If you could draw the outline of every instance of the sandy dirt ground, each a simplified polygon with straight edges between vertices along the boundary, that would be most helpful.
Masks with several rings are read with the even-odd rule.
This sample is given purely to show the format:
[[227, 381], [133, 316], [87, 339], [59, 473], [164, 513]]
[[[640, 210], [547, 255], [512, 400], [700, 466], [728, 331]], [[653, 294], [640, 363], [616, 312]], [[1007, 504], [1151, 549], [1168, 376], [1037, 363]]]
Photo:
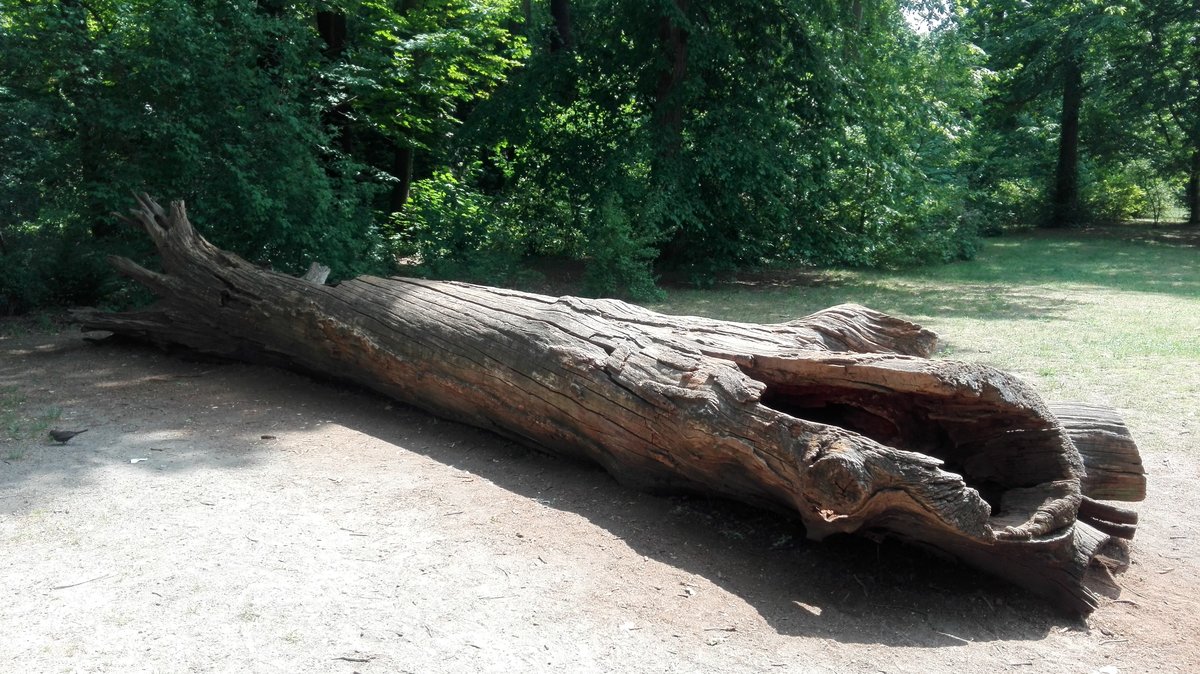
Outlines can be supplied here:
[[[1199, 471], [1191, 432], [1131, 417], [1132, 430], [1143, 442], [1151, 484], [1123, 593], [1084, 621], [1059, 615], [1038, 599], [990, 578], [895, 544], [850, 538], [810, 544], [797, 523], [725, 502], [649, 496], [626, 490], [597, 468], [533, 453], [511, 443], [354, 389], [257, 366], [183, 360], [145, 347], [86, 344], [77, 333], [33, 334], [0, 339], [0, 386], [8, 407], [0, 463], [0, 671], [23, 672], [960, 672], [1117, 672], [1200, 672], [1197, 563]], [[37, 418], [56, 428], [91, 428], [63, 447], [50, 443]]]

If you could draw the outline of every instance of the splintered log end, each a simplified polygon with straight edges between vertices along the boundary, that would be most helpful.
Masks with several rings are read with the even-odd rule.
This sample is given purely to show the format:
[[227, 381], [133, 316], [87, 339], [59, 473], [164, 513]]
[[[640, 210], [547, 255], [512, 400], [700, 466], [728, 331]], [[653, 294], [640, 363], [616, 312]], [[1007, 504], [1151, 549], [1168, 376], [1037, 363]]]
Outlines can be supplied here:
[[1042, 548], [1041, 554], [1012, 554], [1005, 544], [980, 557], [978, 550], [964, 553], [964, 558], [973, 558], [977, 567], [994, 573], [1047, 598], [1059, 609], [1073, 615], [1087, 615], [1099, 607], [1102, 597], [1116, 598], [1121, 591], [1113, 575], [1127, 569], [1129, 561], [1128, 547], [1125, 541], [1107, 535], [1083, 523], [1075, 523], [1058, 537], [1032, 546]]
[[1078, 581], [1080, 604], [1079, 613], [1086, 613], [1098, 607], [1101, 597], [1118, 598], [1122, 591], [1115, 578], [1115, 574], [1123, 572], [1129, 567], [1129, 547], [1127, 541], [1121, 538], [1111, 536], [1084, 523], [1075, 524], [1076, 557], [1078, 565], [1082, 565], [1083, 569]]
[[316, 262], [312, 262], [306, 272], [300, 278], [309, 283], [319, 286], [324, 285], [331, 272], [331, 268]]
[[185, 206], [182, 201], [173, 201], [169, 206], [169, 212], [147, 193], [134, 194], [139, 207], [130, 210], [134, 220], [141, 224], [143, 228], [149, 232], [156, 230], [165, 232], [177, 229], [192, 230], [191, 225], [187, 218]]
[[1073, 517], [1075, 508], [1083, 509], [1076, 482], [1067, 480], [1031, 488], [1016, 488], [1004, 493], [998, 515], [991, 516], [991, 507], [956, 474], [944, 472], [925, 456], [918, 460], [888, 451], [875, 452], [845, 451], [833, 445], [805, 473], [804, 503], [800, 508], [810, 538], [820, 540], [831, 534], [874, 530], [938, 550], [1048, 598], [1057, 608], [1071, 614], [1086, 614], [1096, 609], [1102, 596], [1113, 597], [1121, 592], [1112, 575], [1128, 566], [1128, 549], [1123, 540]]
[[128, 215], [117, 213], [113, 214], [126, 223], [141, 229], [149, 235], [157, 248], [162, 252], [164, 240], [170, 224], [166, 219], [166, 213], [158, 203], [146, 193], [139, 194], [135, 193], [134, 197], [137, 202], [137, 208], [130, 209]]
[[198, 234], [188, 219], [184, 202], [173, 200], [166, 209], [146, 193], [135, 195], [138, 207], [130, 210], [129, 216], [120, 216], [124, 220], [137, 226], [150, 236], [162, 261], [164, 269], [169, 273], [207, 264], [221, 253]]
[[[741, 360], [743, 372], [765, 384], [761, 403], [793, 419], [817, 422], [843, 430], [842, 439], [805, 452], [804, 504], [798, 505], [811, 537], [819, 539], [832, 533], [877, 529], [938, 549], [1047, 596], [1069, 612], [1088, 612], [1096, 606], [1096, 593], [1084, 584], [1098, 551], [1117, 548], [1114, 539], [1133, 537], [1137, 513], [1089, 499], [1080, 488], [1086, 465], [1062, 424], [1024, 381], [985, 366], [889, 355], [812, 352]], [[1090, 535], [1077, 537], [1076, 528]]]
[[1082, 494], [1094, 499], [1137, 502], [1144, 500], [1146, 493], [1146, 473], [1137, 447], [1128, 428], [1115, 410], [1104, 406], [1076, 403], [1051, 403], [1049, 408], [1062, 425], [1081, 456], [1086, 472], [1081, 478]]
[[1104, 533], [1114, 537], [1128, 540], [1134, 538], [1137, 528], [1138, 515], [1136, 511], [1126, 509], [1095, 501], [1085, 496], [1079, 511], [1078, 520], [1091, 526]]

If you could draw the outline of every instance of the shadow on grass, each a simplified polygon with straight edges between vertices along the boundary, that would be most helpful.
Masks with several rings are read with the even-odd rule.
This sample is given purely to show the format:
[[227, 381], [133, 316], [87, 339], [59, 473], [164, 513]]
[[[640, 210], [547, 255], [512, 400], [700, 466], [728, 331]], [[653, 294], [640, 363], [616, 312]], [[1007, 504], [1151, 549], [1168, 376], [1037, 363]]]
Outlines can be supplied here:
[[772, 323], [793, 320], [837, 304], [852, 302], [886, 313], [908, 318], [943, 317], [965, 317], [1000, 321], [1023, 320], [1056, 320], [1064, 317], [1082, 302], [1034, 288], [1013, 288], [1000, 285], [970, 284], [943, 285], [922, 283], [892, 278], [868, 278], [857, 276], [839, 285], [808, 289], [682, 291], [672, 294], [669, 302], [653, 306], [655, 310], [673, 314], [697, 314], [734, 321]]
[[1167, 294], [1187, 298], [1200, 298], [1200, 267], [1196, 247], [1133, 242], [1124, 239], [1070, 231], [1025, 233], [987, 241], [975, 260], [904, 271], [839, 271], [815, 272], [810, 269], [749, 274], [711, 290], [672, 289], [669, 300], [652, 308], [671, 314], [696, 314], [749, 322], [777, 322], [790, 320], [838, 303], [853, 302], [906, 317], [967, 317], [985, 320], [1057, 320], [1081, 303], [1062, 292], [1072, 286], [1093, 286], [1117, 291]]
[[[621, 540], [639, 554], [706, 579], [748, 603], [780, 634], [814, 636], [843, 642], [925, 647], [954, 647], [970, 641], [1043, 639], [1054, 625], [1079, 625], [1054, 613], [1040, 600], [990, 577], [908, 547], [849, 537], [811, 544], [796, 520], [732, 503], [696, 498], [650, 496], [625, 489], [597, 467], [535, 453], [485, 432], [433, 418], [417, 410], [391, 404], [370, 393], [307, 379], [287, 372], [249, 366], [185, 363], [148, 349], [125, 346], [82, 347], [77, 345], [23, 356], [0, 367], [0, 384], [52, 376], [63, 406], [83, 410], [98, 407], [97, 397], [144, 408], [130, 418], [142, 425], [125, 431], [136, 445], [114, 443], [122, 420], [119, 413], [110, 420], [118, 429], [97, 428], [90, 440], [52, 451], [70, 452], [70, 459], [14, 461], [0, 467], [0, 509], [12, 513], [19, 505], [6, 497], [27, 481], [70, 488], [86, 483], [93, 468], [123, 463], [159, 445], [174, 448], [158, 462], [167, 475], [197, 468], [243, 469], [259, 462], [272, 446], [258, 442], [261, 433], [295, 430], [325, 423], [341, 425], [487, 480], [512, 493], [560, 511], [579, 515]], [[285, 410], [278, 416], [295, 428], [269, 428], [252, 414], [263, 409]], [[186, 440], [163, 440], [186, 430]], [[88, 369], [76, 367], [83, 358], [93, 365]], [[108, 441], [106, 451], [89, 450], [99, 444]], [[484, 535], [505, 536], [511, 532], [490, 531]], [[186, 396], [174, 390], [186, 384]]]
[[956, 283], [996, 283], [1019, 286], [1025, 285], [1066, 284], [1093, 285], [1123, 291], [1161, 293], [1187, 297], [1200, 297], [1200, 270], [1197, 266], [1198, 251], [1193, 246], [1128, 240], [1122, 238], [1092, 235], [1086, 232], [1054, 231], [1028, 233], [988, 240], [976, 260], [919, 270], [906, 277]]

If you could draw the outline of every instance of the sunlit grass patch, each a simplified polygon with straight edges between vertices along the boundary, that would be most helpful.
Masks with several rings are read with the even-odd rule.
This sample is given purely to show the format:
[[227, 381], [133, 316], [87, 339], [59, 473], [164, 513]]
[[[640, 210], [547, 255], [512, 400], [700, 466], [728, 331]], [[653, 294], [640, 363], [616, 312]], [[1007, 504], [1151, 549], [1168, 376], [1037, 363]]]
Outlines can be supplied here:
[[667, 313], [704, 315], [738, 321], [775, 323], [795, 319], [831, 305], [854, 302], [916, 321], [940, 334], [942, 347], [939, 356], [987, 363], [1012, 372], [1032, 382], [1048, 399], [1085, 401], [1112, 405], [1130, 414], [1163, 420], [1173, 416], [1193, 419], [1200, 408], [1200, 248], [1098, 236], [1075, 232], [1025, 234], [987, 241], [976, 260], [907, 271], [840, 271], [821, 276], [821, 284], [759, 288], [725, 287], [714, 290], [672, 290], [668, 300], [652, 307]]

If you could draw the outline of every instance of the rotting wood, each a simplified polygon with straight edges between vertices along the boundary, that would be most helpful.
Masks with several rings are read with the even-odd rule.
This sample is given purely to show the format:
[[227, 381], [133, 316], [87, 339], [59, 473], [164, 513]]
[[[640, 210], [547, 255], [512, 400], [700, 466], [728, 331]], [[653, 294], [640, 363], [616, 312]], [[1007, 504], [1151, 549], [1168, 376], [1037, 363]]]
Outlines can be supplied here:
[[149, 309], [121, 314], [79, 309], [73, 317], [86, 330], [103, 330], [234, 358], [293, 367], [349, 380], [442, 416], [475, 425], [543, 450], [595, 460], [626, 485], [653, 491], [693, 491], [725, 497], [797, 514], [815, 540], [834, 533], [877, 531], [935, 548], [1040, 593], [1065, 610], [1086, 614], [1115, 589], [1109, 573], [1125, 564], [1123, 540], [1135, 530], [1136, 514], [1098, 501], [1116, 493], [1136, 501], [1138, 490], [1101, 475], [1115, 452], [1127, 468], [1137, 456], [1131, 441], [1110, 452], [1094, 431], [1098, 418], [1112, 434], [1128, 436], [1121, 423], [1098, 412], [1076, 413], [1066, 428], [1032, 390], [1017, 378], [983, 365], [930, 359], [937, 337], [915, 324], [854, 305], [841, 305], [786, 324], [758, 325], [659, 314], [618, 301], [543, 296], [461, 283], [362, 277], [330, 286], [265, 270], [212, 246], [194, 231], [180, 202], [167, 211], [145, 196], [131, 218], [154, 239], [164, 271], [153, 272], [123, 258], [112, 258], [116, 269], [153, 290], [161, 299]]
[[1081, 489], [1084, 495], [1097, 499], [1124, 501], [1143, 501], [1146, 495], [1146, 476], [1139, 452], [1130, 433], [1121, 418], [1110, 408], [1093, 405], [1055, 403], [1050, 405], [1050, 410], [1061, 422], [1080, 454], [1086, 468], [1086, 474], [1081, 479]]

